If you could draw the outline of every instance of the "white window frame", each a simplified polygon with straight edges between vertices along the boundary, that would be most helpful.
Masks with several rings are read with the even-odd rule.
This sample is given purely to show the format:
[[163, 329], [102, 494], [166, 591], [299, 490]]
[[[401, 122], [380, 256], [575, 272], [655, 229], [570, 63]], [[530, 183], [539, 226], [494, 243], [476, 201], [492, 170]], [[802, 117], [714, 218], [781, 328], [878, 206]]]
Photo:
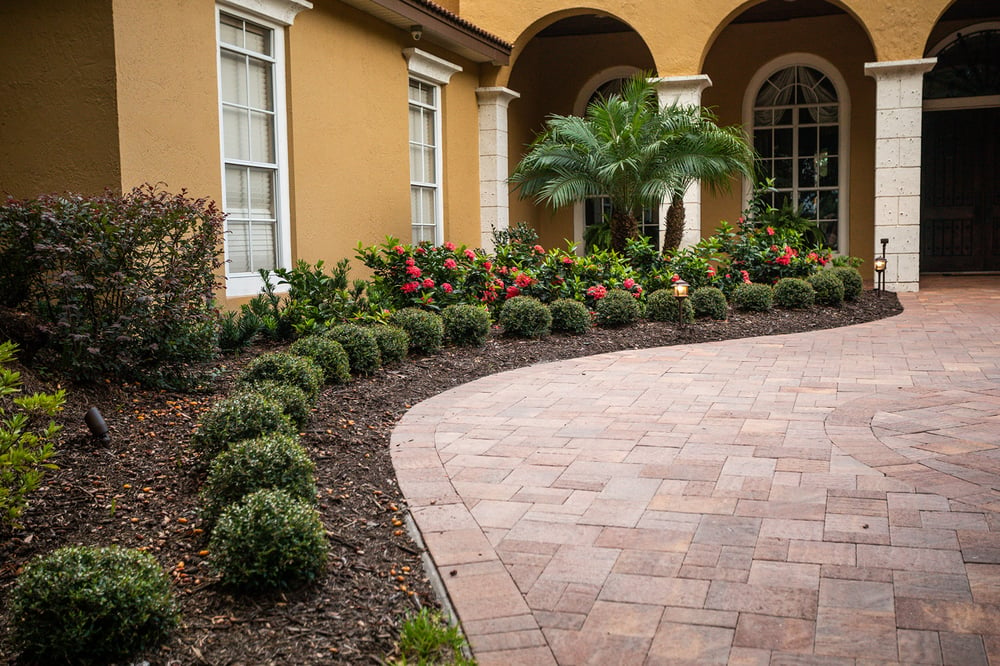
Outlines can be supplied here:
[[[275, 181], [275, 243], [276, 267], [290, 268], [292, 263], [291, 251], [289, 173], [288, 161], [285, 65], [285, 23], [282, 15], [273, 15], [244, 9], [247, 3], [231, 1], [219, 3], [216, 8], [218, 102], [219, 106], [220, 150], [221, 178], [223, 195], [222, 208], [228, 210], [226, 199], [226, 164], [245, 166], [260, 166], [276, 170]], [[224, 14], [249, 22], [271, 31], [272, 45], [272, 78], [274, 106], [275, 163], [259, 164], [237, 160], [226, 160], [223, 131], [222, 76], [222, 65], [221, 18]], [[258, 273], [230, 273], [228, 261], [228, 241], [223, 244], [226, 248], [226, 297], [252, 296], [260, 293], [265, 284]], [[258, 58], [269, 59], [261, 54], [253, 52], [245, 52]], [[225, 49], [240, 53], [240, 49], [226, 45]], [[308, 8], [300, 3], [289, 3], [294, 7]], [[256, 6], [261, 3], [250, 3]]]
[[[410, 189], [411, 211], [413, 204], [413, 188], [418, 187], [435, 191], [434, 224], [434, 245], [440, 245], [443, 241], [444, 210], [443, 162], [444, 141], [442, 123], [444, 100], [443, 96], [444, 88], [454, 74], [462, 71], [462, 67], [416, 48], [403, 49], [403, 54], [407, 61], [409, 75], [407, 81], [408, 89], [410, 80], [414, 80], [431, 87], [434, 92], [434, 106], [429, 106], [415, 102], [407, 97], [407, 115], [411, 106], [416, 106], [434, 112], [434, 129], [436, 142], [434, 147], [435, 181], [413, 181], [411, 168]], [[411, 212], [411, 240], [413, 239], [414, 221]], [[408, 146], [413, 143], [413, 137], [408, 130]]]

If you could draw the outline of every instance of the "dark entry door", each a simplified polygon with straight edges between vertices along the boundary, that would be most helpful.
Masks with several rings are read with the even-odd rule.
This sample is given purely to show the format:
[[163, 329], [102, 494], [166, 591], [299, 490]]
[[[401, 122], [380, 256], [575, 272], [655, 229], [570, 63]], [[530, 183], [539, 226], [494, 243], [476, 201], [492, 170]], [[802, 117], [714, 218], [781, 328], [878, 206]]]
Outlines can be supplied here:
[[923, 114], [921, 213], [921, 271], [934, 272], [1000, 271], [1000, 108], [966, 110], [928, 111]]

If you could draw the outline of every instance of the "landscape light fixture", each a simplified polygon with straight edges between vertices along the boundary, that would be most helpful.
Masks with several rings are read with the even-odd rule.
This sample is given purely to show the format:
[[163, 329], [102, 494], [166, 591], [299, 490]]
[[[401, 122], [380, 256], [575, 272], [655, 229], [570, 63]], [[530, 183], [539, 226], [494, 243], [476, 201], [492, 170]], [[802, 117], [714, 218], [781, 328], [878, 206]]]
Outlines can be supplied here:
[[689, 284], [682, 280], [678, 280], [673, 283], [673, 292], [678, 304], [678, 322], [680, 326], [684, 326], [685, 322], [683, 305], [685, 300], [688, 296]]
[[101, 413], [97, 407], [91, 407], [84, 416], [84, 420], [92, 435], [96, 438], [102, 441], [107, 441], [109, 429]]
[[882, 247], [881, 255], [877, 257], [874, 262], [874, 269], [876, 272], [876, 292], [881, 296], [885, 289], [885, 271], [887, 266], [886, 251], [886, 247], [888, 243], [888, 237], [880, 239]]

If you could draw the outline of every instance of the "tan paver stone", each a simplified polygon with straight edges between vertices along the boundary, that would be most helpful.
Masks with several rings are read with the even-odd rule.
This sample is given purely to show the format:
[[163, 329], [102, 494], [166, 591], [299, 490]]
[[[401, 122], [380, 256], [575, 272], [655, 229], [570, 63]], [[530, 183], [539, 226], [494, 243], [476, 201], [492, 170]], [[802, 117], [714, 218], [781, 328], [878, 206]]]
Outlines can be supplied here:
[[543, 630], [553, 654], [559, 664], [576, 664], [592, 666], [603, 666], [607, 664], [621, 664], [625, 666], [639, 666], [645, 662], [650, 643], [650, 638], [591, 633], [551, 628]]
[[893, 577], [895, 596], [922, 599], [933, 599], [959, 601], [973, 601], [969, 580], [964, 574], [939, 574], [923, 572], [895, 571]]
[[938, 632], [900, 629], [897, 633], [898, 651], [899, 661], [904, 664], [922, 664], [937, 666], [943, 664]]
[[816, 620], [815, 649], [817, 654], [846, 657], [896, 661], [898, 657], [895, 620], [892, 611], [861, 610], [854, 608], [829, 608], [821, 606]]
[[599, 596], [602, 600], [699, 608], [703, 607], [709, 587], [709, 581], [659, 577], [653, 578], [628, 574], [610, 573]]
[[631, 603], [596, 601], [590, 611], [583, 627], [583, 632], [588, 632], [639, 637], [652, 637], [655, 633], [663, 612], [663, 606]]
[[815, 619], [818, 600], [818, 591], [792, 588], [773, 588], [757, 586], [741, 583], [722, 581], [712, 581], [704, 605], [707, 609], [730, 610], [804, 619]]
[[819, 576], [821, 567], [817, 564], [764, 561], [755, 561], [751, 566], [747, 582], [752, 585], [760, 586], [798, 588], [813, 590], [818, 590], [820, 583]]
[[966, 563], [967, 576], [973, 599], [976, 603], [1000, 605], [1000, 565], [994, 564], [988, 564]]
[[897, 623], [900, 628], [917, 629], [972, 634], [1000, 634], [1000, 607], [993, 605], [955, 601], [897, 598], [895, 603]]
[[814, 621], [748, 613], [741, 613], [739, 619], [733, 643], [736, 646], [793, 652], [812, 653], [816, 626]]
[[649, 664], [727, 664], [734, 635], [734, 629], [706, 626], [693, 627], [689, 625], [663, 621], [659, 626], [649, 651]]
[[547, 666], [557, 664], [548, 646], [510, 650], [502, 650], [494, 652], [476, 652], [476, 659], [479, 666]]
[[945, 632], [940, 632], [940, 640], [944, 664], [953, 664], [965, 666], [988, 666], [989, 662], [982, 637], [978, 636]]
[[853, 609], [892, 613], [894, 609], [894, 589], [891, 584], [875, 582], [824, 578], [820, 584], [819, 604], [821, 609], [826, 608], [836, 608]]

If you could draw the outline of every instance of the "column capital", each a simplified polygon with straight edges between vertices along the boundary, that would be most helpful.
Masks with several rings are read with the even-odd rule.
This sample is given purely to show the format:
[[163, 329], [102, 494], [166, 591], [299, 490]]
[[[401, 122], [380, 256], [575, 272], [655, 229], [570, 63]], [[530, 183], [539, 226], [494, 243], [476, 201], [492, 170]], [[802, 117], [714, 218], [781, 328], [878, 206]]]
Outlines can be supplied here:
[[893, 78], [899, 78], [920, 75], [932, 69], [937, 62], [937, 57], [905, 60], [898, 61], [870, 62], [864, 64], [864, 71], [866, 75], [876, 79]]
[[520, 94], [506, 87], [480, 87], [475, 90], [479, 106], [490, 105], [498, 105], [507, 106], [513, 100], [520, 98]]
[[704, 89], [713, 85], [709, 76], [705, 74], [698, 75], [662, 77], [650, 78], [649, 82], [655, 87], [661, 104], [700, 104], [701, 96]]

